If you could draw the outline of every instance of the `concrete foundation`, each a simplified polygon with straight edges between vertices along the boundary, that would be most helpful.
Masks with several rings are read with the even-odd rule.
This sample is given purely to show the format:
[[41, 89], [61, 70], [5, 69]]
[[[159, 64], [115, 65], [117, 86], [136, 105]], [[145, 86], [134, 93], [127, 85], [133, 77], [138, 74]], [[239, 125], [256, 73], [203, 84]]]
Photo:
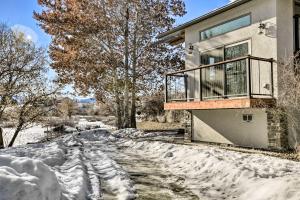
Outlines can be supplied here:
[[280, 150], [289, 148], [288, 135], [288, 131], [287, 120], [283, 115], [277, 116], [266, 109], [225, 109], [223, 110], [200, 110], [192, 111], [192, 133], [187, 132], [185, 137], [186, 141], [195, 141], [219, 143], [229, 144], [241, 146], [257, 148], [274, 149]]

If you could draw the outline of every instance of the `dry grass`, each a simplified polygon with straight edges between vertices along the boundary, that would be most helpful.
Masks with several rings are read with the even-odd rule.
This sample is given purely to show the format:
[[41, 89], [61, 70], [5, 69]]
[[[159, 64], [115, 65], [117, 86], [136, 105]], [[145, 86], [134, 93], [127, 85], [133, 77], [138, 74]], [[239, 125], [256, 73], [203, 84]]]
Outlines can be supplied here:
[[146, 121], [148, 122], [138, 122], [137, 124], [137, 128], [143, 130], [165, 130], [178, 129], [183, 128], [182, 124], [178, 123], [166, 123], [152, 122]]

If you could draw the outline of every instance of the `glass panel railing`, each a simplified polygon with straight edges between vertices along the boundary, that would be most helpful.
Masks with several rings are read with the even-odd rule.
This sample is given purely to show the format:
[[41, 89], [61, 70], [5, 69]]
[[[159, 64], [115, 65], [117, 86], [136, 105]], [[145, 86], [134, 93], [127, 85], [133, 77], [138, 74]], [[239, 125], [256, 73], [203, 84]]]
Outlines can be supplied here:
[[166, 102], [183, 101], [200, 101], [212, 99], [221, 99], [241, 97], [246, 96], [250, 97], [269, 98], [273, 98], [274, 94], [273, 83], [273, 59], [266, 59], [249, 56], [239, 58], [210, 65], [202, 66], [197, 68], [184, 70], [172, 73], [166, 75]]
[[224, 95], [224, 65], [216, 65], [214, 66], [213, 66], [201, 69], [202, 71], [202, 95], [203, 99], [220, 98]]
[[182, 101], [187, 99], [186, 94], [186, 84], [187, 76], [186, 78], [185, 74], [177, 74], [175, 75], [166, 77], [167, 81], [167, 94], [166, 96], [169, 101]]
[[226, 64], [225, 65], [225, 96], [240, 96], [247, 95], [247, 61], [246, 59], [244, 60], [238, 61]]

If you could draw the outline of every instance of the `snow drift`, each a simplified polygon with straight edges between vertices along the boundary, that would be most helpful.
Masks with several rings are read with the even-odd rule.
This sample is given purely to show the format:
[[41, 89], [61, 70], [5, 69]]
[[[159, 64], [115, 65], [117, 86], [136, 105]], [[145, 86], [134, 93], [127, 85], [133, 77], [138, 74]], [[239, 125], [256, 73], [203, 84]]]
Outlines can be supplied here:
[[122, 144], [141, 153], [146, 157], [152, 157], [157, 162], [161, 163], [167, 169], [171, 170], [172, 173], [185, 179], [183, 184], [190, 188], [199, 198], [204, 200], [219, 199], [258, 200], [300, 200], [300, 166], [298, 162], [291, 161], [262, 155], [234, 152], [211, 146], [201, 145], [190, 146], [162, 143], [164, 142], [151, 142], [147, 141], [139, 142], [128, 140]]
[[61, 189], [55, 174], [50, 168], [41, 161], [35, 160], [28, 158], [20, 158], [12, 156], [0, 156], [0, 200], [20, 200], [18, 199], [27, 200], [57, 200], [61, 198]]
[[144, 131], [132, 128], [128, 128], [126, 129], [122, 129], [114, 131], [111, 133], [114, 137], [119, 138], [128, 138], [132, 139], [145, 138], [155, 137], [164, 136], [173, 135], [177, 133], [175, 132], [170, 130], [169, 132], [154, 131], [152, 132], [144, 132]]

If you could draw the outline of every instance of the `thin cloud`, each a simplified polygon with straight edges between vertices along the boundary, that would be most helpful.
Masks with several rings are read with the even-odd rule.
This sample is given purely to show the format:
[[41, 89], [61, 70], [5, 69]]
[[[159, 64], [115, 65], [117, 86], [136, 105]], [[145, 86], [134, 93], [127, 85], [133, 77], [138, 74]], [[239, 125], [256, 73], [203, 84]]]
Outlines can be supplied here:
[[20, 32], [24, 34], [25, 35], [25, 39], [27, 39], [29, 41], [36, 43], [38, 40], [38, 36], [36, 32], [29, 27], [19, 24], [17, 24], [13, 26], [12, 25], [11, 29], [16, 32]]

